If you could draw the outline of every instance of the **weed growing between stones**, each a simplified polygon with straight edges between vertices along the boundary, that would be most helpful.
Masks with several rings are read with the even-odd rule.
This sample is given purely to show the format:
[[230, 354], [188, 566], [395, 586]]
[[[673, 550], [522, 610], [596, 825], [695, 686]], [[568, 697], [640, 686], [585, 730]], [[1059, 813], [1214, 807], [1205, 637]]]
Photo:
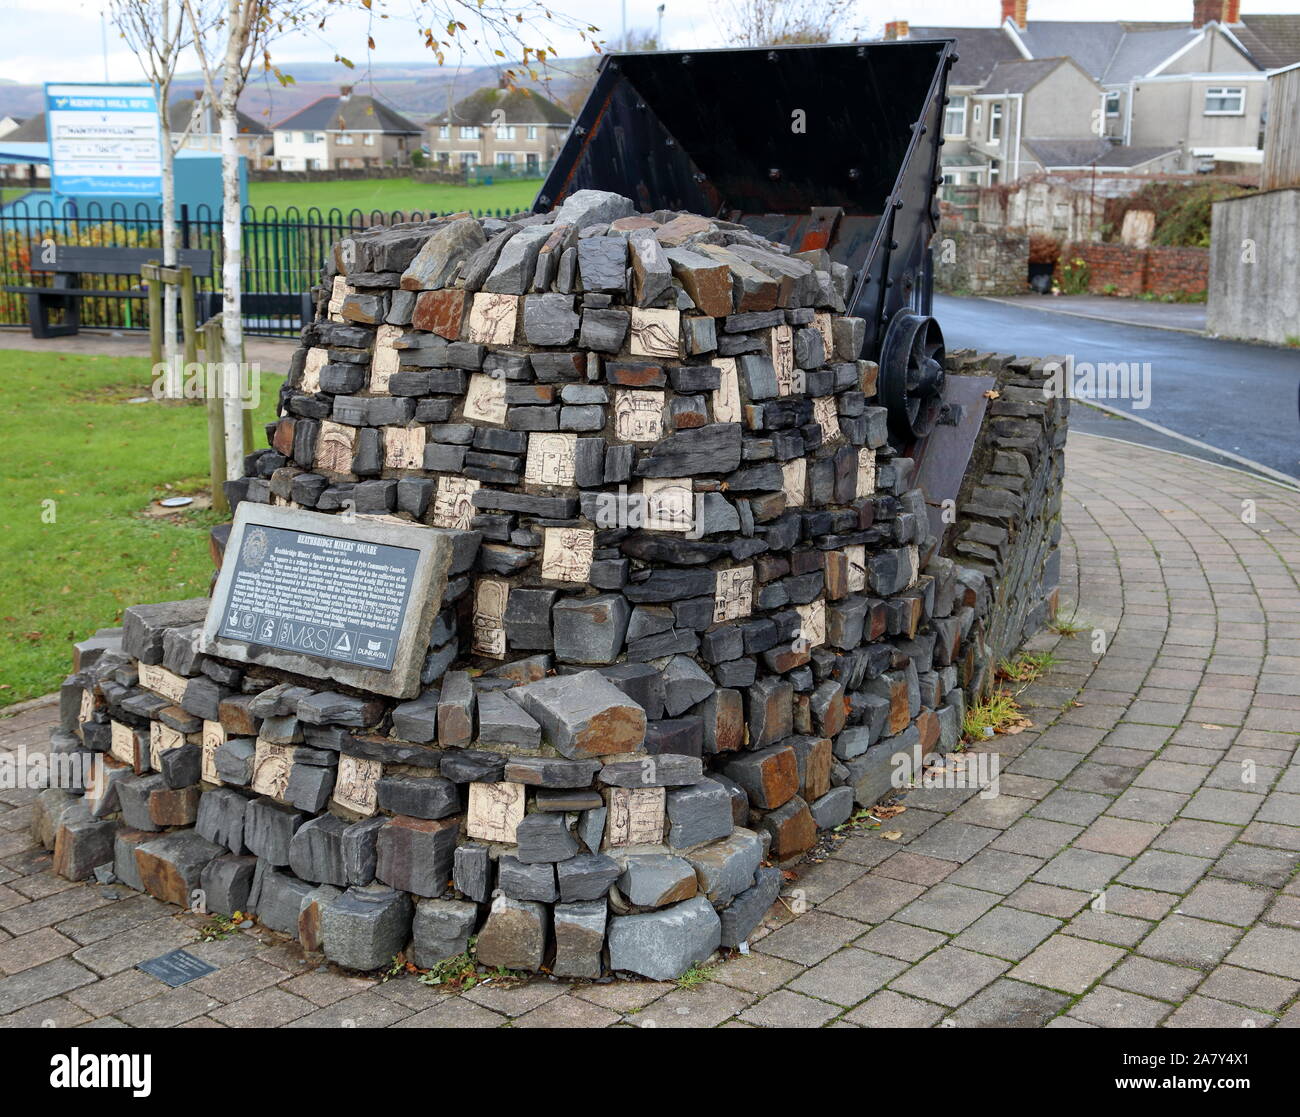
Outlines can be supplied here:
[[1050, 650], [1036, 653], [1023, 653], [1013, 660], [1003, 661], [998, 668], [998, 677], [1017, 683], [1029, 683], [1037, 680], [1048, 670], [1061, 662]]
[[693, 990], [713, 979], [715, 967], [698, 963], [694, 963], [675, 981], [678, 987], [685, 990]]
[[1085, 625], [1077, 622], [1073, 617], [1066, 619], [1059, 612], [1054, 614], [1046, 626], [1048, 630], [1058, 635], [1068, 638], [1072, 638], [1085, 629]]
[[965, 744], [977, 743], [999, 734], [1017, 733], [1030, 725], [1013, 696], [1006, 690], [997, 690], [988, 696], [968, 706], [963, 723], [963, 740]]

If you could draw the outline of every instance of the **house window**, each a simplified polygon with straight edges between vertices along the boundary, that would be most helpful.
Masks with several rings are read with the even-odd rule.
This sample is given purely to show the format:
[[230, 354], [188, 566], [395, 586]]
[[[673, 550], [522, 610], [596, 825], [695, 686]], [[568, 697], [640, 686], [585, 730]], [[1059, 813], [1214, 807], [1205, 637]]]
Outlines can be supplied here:
[[538, 137], [538, 130], [537, 126], [529, 126], [527, 129], [527, 138], [530, 140], [536, 140]]
[[438, 138], [441, 140], [449, 140], [451, 137], [451, 130], [449, 125], [440, 125], [438, 131]]
[[948, 136], [964, 136], [966, 132], [966, 97], [962, 95], [952, 95], [945, 113], [943, 132]]
[[515, 139], [515, 126], [509, 125], [501, 125], [495, 127], [495, 138], [499, 140], [511, 140]]
[[998, 160], [991, 160], [989, 167], [989, 185], [996, 185], [1000, 179], [1000, 165]]
[[989, 137], [991, 141], [1000, 141], [1002, 134], [1003, 106], [1001, 102], [996, 102], [990, 105], [990, 116]]
[[374, 146], [376, 141], [375, 133], [366, 133], [362, 142], [367, 146]]
[[1117, 91], [1110, 91], [1106, 93], [1105, 106], [1105, 113], [1107, 117], [1117, 117], [1120, 115], [1121, 99], [1121, 94]]
[[336, 140], [337, 144], [342, 145], [352, 145], [354, 141], [353, 135], [346, 133], [338, 133]]
[[1206, 91], [1205, 108], [1204, 115], [1244, 115], [1244, 106], [1245, 92], [1244, 87], [1208, 87]]
[[481, 138], [481, 130], [479, 126], [461, 126], [460, 131], [460, 139], [472, 139], [476, 140]]
[[479, 159], [478, 153], [474, 152], [463, 152], [459, 154], [459, 161], [462, 168], [472, 168], [478, 165]]
[[515, 153], [506, 152], [498, 154], [497, 159], [498, 165], [509, 168], [514, 166], [516, 158]]

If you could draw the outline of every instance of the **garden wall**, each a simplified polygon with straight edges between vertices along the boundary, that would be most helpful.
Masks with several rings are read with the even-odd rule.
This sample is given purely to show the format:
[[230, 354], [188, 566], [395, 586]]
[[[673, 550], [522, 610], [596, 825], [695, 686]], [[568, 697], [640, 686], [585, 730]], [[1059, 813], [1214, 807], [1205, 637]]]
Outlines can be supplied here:
[[1089, 268], [1088, 288], [1090, 293], [1130, 296], [1141, 294], [1168, 295], [1192, 295], [1206, 293], [1209, 274], [1209, 249], [1193, 247], [1151, 247], [1143, 249], [1117, 243], [1109, 244], [1066, 245], [1061, 258], [1084, 258]]
[[932, 246], [936, 290], [947, 293], [964, 293], [976, 295], [999, 295], [1022, 294], [1027, 290], [1029, 250], [1029, 237], [1023, 231], [946, 216], [941, 222], [937, 237]]
[[[1044, 366], [965, 354], [951, 363], [955, 394], [939, 428], [954, 447], [933, 459], [955, 469], [955, 515], [934, 517], [906, 447], [891, 444], [874, 363], [860, 358], [865, 323], [845, 313], [851, 274], [821, 250], [792, 254], [733, 224], [669, 211], [637, 216], [625, 198], [581, 190], [557, 211], [512, 222], [463, 218], [368, 230], [336, 245], [267, 440], [228, 489], [241, 524], [273, 523], [277, 507], [382, 532], [417, 524], [443, 537], [449, 557], [417, 683], [397, 698], [340, 683], [336, 662], [291, 674], [268, 647], [220, 656], [202, 635], [207, 598], [127, 609], [123, 628], [80, 645], [62, 697], [55, 752], [103, 757], [103, 770], [85, 795], [43, 791], [33, 826], [68, 879], [116, 879], [176, 904], [247, 913], [345, 968], [377, 969], [402, 950], [420, 968], [472, 949], [481, 964], [587, 979], [615, 971], [664, 980], [752, 935], [781, 890], [781, 865], [801, 858], [825, 830], [896, 791], [912, 759], [957, 748], [967, 698], [985, 686], [990, 666], [1051, 608], [1064, 412], [1043, 395]], [[241, 546], [223, 564], [264, 559]]]

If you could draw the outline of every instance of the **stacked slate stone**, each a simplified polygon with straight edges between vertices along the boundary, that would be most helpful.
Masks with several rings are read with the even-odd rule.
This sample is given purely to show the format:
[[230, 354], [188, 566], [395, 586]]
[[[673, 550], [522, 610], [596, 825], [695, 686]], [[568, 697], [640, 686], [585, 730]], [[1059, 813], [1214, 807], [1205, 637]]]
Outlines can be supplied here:
[[252, 455], [231, 499], [436, 526], [456, 533], [456, 555], [417, 695], [402, 702], [201, 653], [204, 599], [128, 609], [122, 634], [103, 633], [85, 646], [65, 689], [58, 749], [107, 754], [106, 776], [82, 799], [46, 791], [36, 825], [71, 878], [100, 873], [186, 906], [200, 889], [208, 911], [245, 911], [344, 966], [372, 970], [405, 948], [421, 967], [474, 947], [481, 963], [590, 979], [615, 970], [669, 979], [719, 948], [745, 943], [779, 893], [780, 870], [853, 812], [891, 793], [891, 756], [952, 749], [963, 717], [963, 674], [990, 595], [983, 575], [937, 555], [911, 462], [890, 448], [873, 363], [860, 359], [864, 322], [845, 315], [851, 275], [823, 251], [791, 252], [729, 222], [667, 211], [638, 215], [627, 198], [581, 190], [554, 212], [507, 221], [459, 216], [362, 232], [334, 247], [315, 320], [295, 356], [266, 449]]

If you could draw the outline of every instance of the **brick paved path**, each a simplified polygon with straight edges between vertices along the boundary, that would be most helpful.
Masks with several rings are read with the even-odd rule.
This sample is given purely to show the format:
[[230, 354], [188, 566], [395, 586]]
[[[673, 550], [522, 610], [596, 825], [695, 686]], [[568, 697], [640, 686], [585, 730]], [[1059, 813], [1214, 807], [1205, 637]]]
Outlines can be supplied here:
[[[504, 989], [484, 984], [459, 997], [440, 993], [405, 977], [382, 984], [320, 966], [269, 932], [240, 933], [222, 942], [195, 943], [198, 918], [124, 888], [69, 884], [54, 877], [27, 835], [27, 791], [0, 792], [0, 1022], [11, 1025], [404, 1026], [678, 1026], [1193, 1026], [1300, 1026], [1300, 767], [1295, 751], [1300, 727], [1300, 498], [1238, 473], [1122, 443], [1075, 435], [1069, 444], [1063, 597], [1086, 628], [1071, 640], [1043, 636], [1034, 646], [1053, 647], [1061, 664], [1020, 696], [1036, 727], [989, 743], [1002, 757], [1000, 796], [985, 799], [974, 790], [914, 790], [882, 830], [902, 834], [854, 833], [820, 864], [802, 866], [785, 903], [810, 909], [797, 918], [781, 905], [749, 955], [724, 962], [695, 990], [638, 981], [572, 987], [543, 978]], [[132, 967], [135, 963], [182, 944], [222, 968], [174, 991]], [[0, 722], [0, 748], [42, 744], [52, 715], [47, 708]], [[1106, 654], [1093, 654], [1092, 629], [1105, 634]], [[1254, 523], [1243, 522], [1244, 501], [1255, 501]]]

